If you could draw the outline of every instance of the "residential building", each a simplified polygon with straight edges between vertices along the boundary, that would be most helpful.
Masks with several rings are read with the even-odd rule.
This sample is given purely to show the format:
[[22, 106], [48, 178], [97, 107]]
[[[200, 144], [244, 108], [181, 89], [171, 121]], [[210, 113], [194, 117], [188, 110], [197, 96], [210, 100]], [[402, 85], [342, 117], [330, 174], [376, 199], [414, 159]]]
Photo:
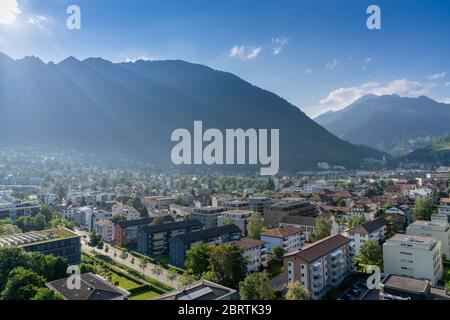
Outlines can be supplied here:
[[29, 252], [40, 252], [47, 255], [61, 256], [68, 259], [69, 264], [77, 264], [81, 263], [81, 241], [80, 236], [69, 230], [64, 228], [56, 229], [9, 235], [0, 237], [0, 248], [10, 246], [18, 246]]
[[95, 222], [94, 227], [94, 231], [102, 236], [102, 240], [109, 243], [113, 242], [115, 234], [115, 230], [113, 221], [108, 220], [99, 220]]
[[248, 238], [243, 238], [235, 242], [238, 247], [243, 251], [243, 256], [248, 259], [247, 271], [249, 274], [254, 272], [258, 272], [262, 266], [267, 266], [268, 260], [267, 250], [266, 250], [264, 241]]
[[409, 226], [406, 231], [407, 235], [426, 237], [431, 237], [436, 239], [441, 242], [441, 246], [442, 254], [444, 259], [449, 260], [450, 258], [450, 228], [448, 223], [443, 221], [442, 222], [436, 221], [416, 221]]
[[233, 210], [229, 211], [226, 211], [221, 214], [218, 218], [217, 220], [218, 226], [222, 226], [228, 223], [229, 222], [231, 222], [240, 228], [241, 231], [246, 237], [247, 233], [247, 228], [248, 222], [254, 212], [249, 210]]
[[202, 224], [197, 220], [191, 220], [187, 221], [183, 221], [164, 224], [151, 226], [146, 226], [139, 229], [137, 239], [137, 250], [142, 254], [154, 256], [163, 254], [165, 252], [169, 249], [169, 241], [176, 236], [202, 230]]
[[174, 301], [178, 300], [185, 301], [190, 301], [225, 300], [239, 300], [239, 295], [237, 291], [233, 289], [212, 282], [205, 280], [200, 280], [184, 287], [180, 289], [169, 292], [152, 299], [153, 300], [170, 300]]
[[232, 200], [230, 201], [224, 201], [222, 207], [223, 207], [225, 211], [244, 210], [251, 210], [251, 206], [249, 202], [245, 201], [237, 200]]
[[312, 300], [317, 300], [323, 297], [330, 289], [339, 285], [348, 274], [352, 271], [353, 265], [353, 261], [350, 255], [349, 245], [350, 241], [347, 237], [340, 235], [331, 236], [321, 240], [301, 250], [288, 254], [284, 258], [284, 264], [285, 276], [288, 282], [292, 282], [299, 281], [303, 287], [310, 291]]
[[264, 211], [264, 224], [269, 227], [277, 227], [283, 217], [292, 215], [297, 216], [315, 216], [317, 212], [317, 207], [306, 201], [298, 199], [292, 198], [287, 198], [289, 199], [284, 199], [277, 203], [271, 205], [268, 210]]
[[139, 211], [137, 210], [131, 206], [123, 204], [119, 202], [117, 202], [112, 208], [111, 212], [113, 217], [114, 216], [121, 216], [125, 218], [127, 220], [137, 220], [141, 218], [140, 215]]
[[446, 218], [448, 223], [450, 223], [450, 198], [444, 198], [440, 200], [442, 201], [441, 202], [438, 208], [438, 213], [441, 217], [442, 218]]
[[377, 218], [377, 219], [370, 221], [364, 223], [359, 226], [350, 229], [346, 231], [347, 235], [350, 240], [354, 245], [354, 251], [353, 253], [357, 256], [359, 256], [361, 246], [368, 241], [371, 240], [377, 243], [379, 243], [385, 239], [387, 230], [387, 223], [385, 219], [381, 217]]
[[442, 253], [440, 241], [434, 238], [398, 234], [384, 242], [383, 249], [384, 272], [422, 279], [427, 279], [434, 285], [442, 277], [443, 271]]
[[36, 201], [21, 201], [18, 200], [14, 201], [0, 202], [0, 219], [10, 219], [14, 224], [18, 217], [35, 215], [39, 212], [40, 204]]
[[304, 236], [306, 242], [310, 242], [311, 238], [311, 234], [317, 229], [317, 224], [318, 218], [316, 217], [293, 216], [286, 216], [281, 219], [281, 220], [278, 227], [283, 228], [289, 226], [299, 228], [302, 233]]
[[265, 211], [269, 208], [272, 203], [272, 199], [268, 197], [249, 197], [248, 199], [249, 205], [250, 203], [251, 209], [255, 212], [257, 212], [263, 215]]
[[380, 300], [450, 300], [450, 296], [446, 290], [442, 288], [432, 286], [430, 282], [431, 281], [396, 275], [388, 274], [383, 280], [380, 286], [379, 297]]
[[[125, 247], [131, 245], [137, 244], [137, 238], [138, 230], [142, 227], [150, 225], [155, 218], [154, 217], [144, 218], [136, 220], [128, 220], [117, 222], [115, 225], [115, 244], [121, 247]], [[174, 222], [174, 219], [168, 215], [163, 215], [164, 223], [169, 223]]]
[[357, 217], [364, 217], [366, 221], [369, 221], [374, 219], [375, 213], [368, 205], [357, 203], [355, 203], [351, 208], [350, 212], [349, 214], [350, 218]]
[[304, 237], [300, 229], [295, 227], [290, 226], [286, 226], [286, 227], [271, 229], [264, 231], [261, 235], [261, 240], [265, 242], [268, 253], [272, 253], [274, 247], [281, 246], [286, 254], [301, 249], [303, 245], [304, 241]]
[[60, 294], [65, 300], [82, 301], [117, 300], [125, 300], [131, 293], [113, 285], [112, 285], [98, 275], [91, 273], [85, 273], [80, 275], [80, 288], [74, 288], [67, 286], [70, 282], [68, 278], [64, 278], [46, 283], [47, 287]]
[[217, 245], [241, 239], [242, 231], [235, 225], [227, 225], [220, 227], [182, 234], [172, 238], [169, 242], [169, 256], [171, 264], [178, 267], [183, 268], [185, 263], [186, 253], [193, 245], [199, 242], [212, 245]]
[[147, 210], [151, 211], [156, 210], [160, 210], [169, 209], [171, 205], [175, 203], [175, 198], [162, 196], [150, 196], [142, 198], [142, 202], [147, 209]]
[[218, 217], [224, 212], [224, 208], [222, 207], [203, 207], [199, 208], [193, 208], [189, 215], [190, 219], [200, 221], [203, 225], [204, 229], [214, 228], [218, 226]]

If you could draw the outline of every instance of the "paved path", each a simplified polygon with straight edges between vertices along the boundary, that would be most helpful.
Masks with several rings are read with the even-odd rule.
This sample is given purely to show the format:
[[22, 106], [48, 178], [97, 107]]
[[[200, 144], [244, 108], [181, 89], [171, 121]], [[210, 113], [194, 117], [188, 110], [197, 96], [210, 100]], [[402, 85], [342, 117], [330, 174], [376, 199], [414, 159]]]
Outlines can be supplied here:
[[[122, 259], [121, 254], [121, 250], [117, 249], [109, 244], [104, 245], [109, 247], [108, 252], [96, 248], [95, 250], [97, 254], [99, 254], [110, 257], [113, 260], [117, 262], [141, 273], [151, 278], [153, 278], [159, 281], [176, 289], [181, 287], [180, 276], [179, 274], [175, 280], [171, 280], [169, 275], [169, 271], [161, 267], [156, 265], [149, 262], [144, 270], [140, 266], [140, 258], [135, 257], [128, 253], [128, 256], [126, 260]], [[82, 250], [89, 253], [95, 249], [87, 245], [88, 240], [82, 237]], [[152, 270], [156, 268], [160, 269], [162, 274], [155, 274]], [[134, 263], [133, 265], [132, 261], [134, 257]], [[113, 254], [116, 253], [116, 256]]]

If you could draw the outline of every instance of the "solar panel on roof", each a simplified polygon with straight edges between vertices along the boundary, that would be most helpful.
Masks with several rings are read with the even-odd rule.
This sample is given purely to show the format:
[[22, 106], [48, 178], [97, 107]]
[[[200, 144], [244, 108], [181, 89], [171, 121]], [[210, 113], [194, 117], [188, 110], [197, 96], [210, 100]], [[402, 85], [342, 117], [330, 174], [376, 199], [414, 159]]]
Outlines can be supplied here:
[[208, 294], [213, 293], [213, 291], [210, 287], [206, 287], [188, 294], [186, 294], [178, 298], [178, 300], [195, 300], [204, 296]]

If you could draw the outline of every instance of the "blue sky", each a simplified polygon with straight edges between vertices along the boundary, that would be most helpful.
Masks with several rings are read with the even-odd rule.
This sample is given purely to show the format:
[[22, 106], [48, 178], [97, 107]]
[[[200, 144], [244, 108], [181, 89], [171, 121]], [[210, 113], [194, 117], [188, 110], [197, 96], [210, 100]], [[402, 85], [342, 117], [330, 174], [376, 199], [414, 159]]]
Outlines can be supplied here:
[[[118, 62], [139, 59], [180, 59], [207, 65], [217, 69], [232, 72], [254, 84], [274, 92], [290, 101], [311, 116], [330, 110], [340, 109], [364, 94], [399, 94], [403, 96], [427, 95], [440, 101], [450, 102], [450, 2], [446, 0], [345, 1], [329, 0], [302, 1], [298, 0], [122, 0], [0, 0], [0, 50], [16, 59], [28, 55], [35, 55], [46, 61], [59, 61], [68, 56], [75, 56], [80, 59], [95, 56]], [[72, 3], [82, 8], [82, 30], [69, 30], [65, 27], [66, 9]], [[366, 8], [372, 4], [380, 5], [382, 15], [382, 30], [368, 30]]]

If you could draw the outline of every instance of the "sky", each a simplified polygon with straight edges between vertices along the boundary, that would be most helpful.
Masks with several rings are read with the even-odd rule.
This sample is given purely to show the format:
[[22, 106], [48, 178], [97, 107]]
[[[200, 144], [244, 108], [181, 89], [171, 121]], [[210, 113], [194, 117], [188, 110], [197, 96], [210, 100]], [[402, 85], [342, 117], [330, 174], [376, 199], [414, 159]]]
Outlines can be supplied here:
[[[441, 102], [450, 102], [450, 0], [389, 0], [383, 1], [345, 0], [145, 0], [0, 0], [0, 51], [16, 59], [29, 55], [39, 56], [44, 62], [58, 62], [71, 55], [83, 59], [90, 57], [100, 57], [116, 62], [126, 61], [179, 59], [207, 65], [216, 69], [231, 72], [256, 85], [280, 95], [312, 117], [328, 111], [342, 109], [366, 94], [398, 94], [402, 96], [413, 96], [427, 95]], [[381, 8], [381, 30], [370, 30], [367, 26], [367, 8], [374, 4]], [[78, 5], [81, 11], [81, 30], [69, 30], [65, 24], [70, 15], [66, 12], [69, 5]]]

